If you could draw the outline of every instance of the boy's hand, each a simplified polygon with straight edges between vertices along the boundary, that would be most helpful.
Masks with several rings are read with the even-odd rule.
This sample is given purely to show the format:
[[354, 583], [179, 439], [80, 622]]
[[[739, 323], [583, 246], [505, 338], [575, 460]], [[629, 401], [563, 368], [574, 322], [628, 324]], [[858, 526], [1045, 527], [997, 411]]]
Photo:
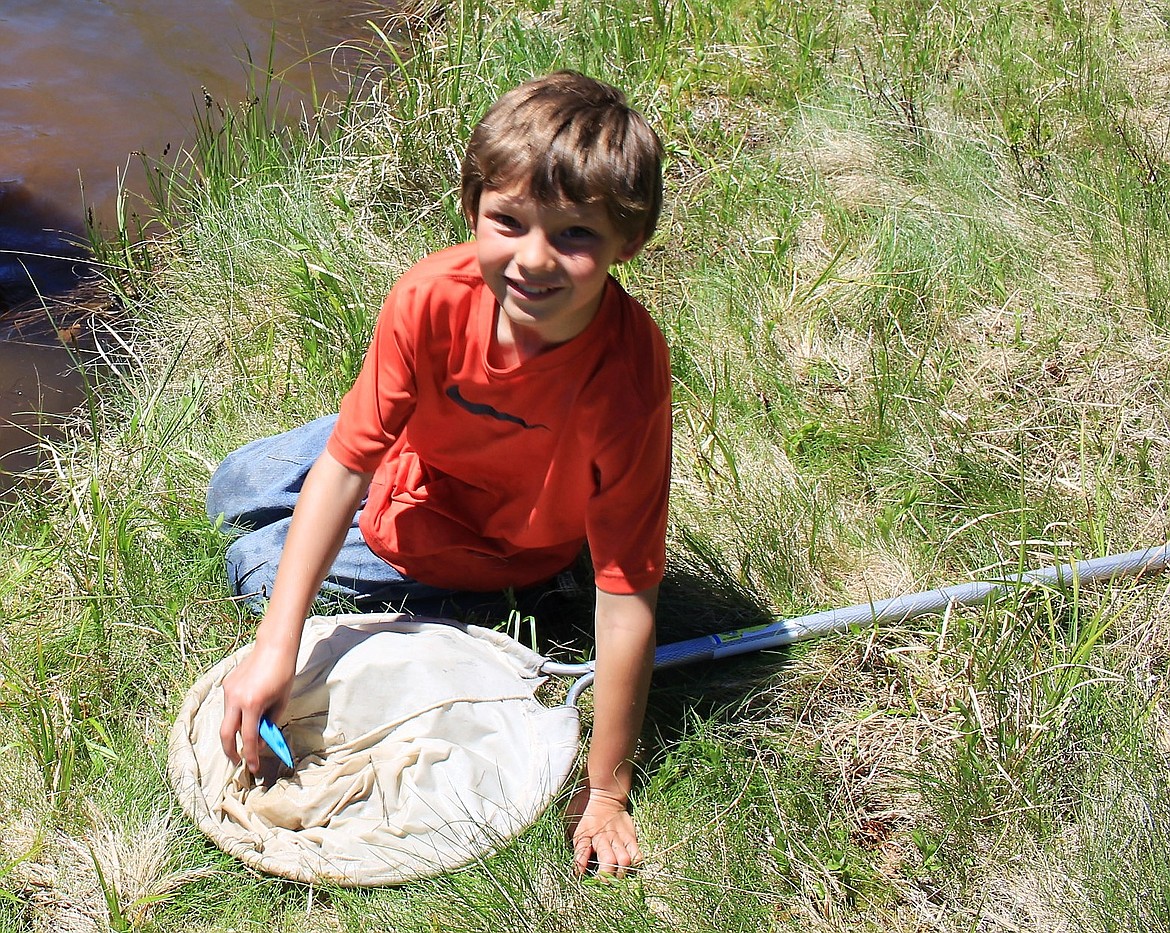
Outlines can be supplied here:
[[296, 505], [275, 578], [272, 594], [251, 653], [224, 678], [224, 717], [220, 731], [222, 748], [230, 760], [238, 764], [237, 734], [247, 768], [255, 774], [259, 771], [259, 719], [266, 714], [275, 720], [289, 701], [304, 621], [323, 580], [343, 544], [353, 516], [368, 487], [372, 474], [357, 473], [340, 464], [327, 450], [320, 455], [306, 477]]
[[593, 789], [587, 783], [572, 797], [566, 813], [567, 829], [571, 839], [575, 872], [580, 875], [587, 871], [591, 862], [595, 862], [598, 874], [623, 878], [630, 869], [642, 864], [643, 856], [637, 841], [634, 824], [624, 802]]
[[223, 750], [230, 760], [237, 764], [242, 760], [237, 745], [237, 734], [242, 750], [242, 758], [248, 769], [254, 774], [259, 772], [259, 719], [266, 713], [276, 718], [287, 704], [291, 690], [295, 663], [295, 655], [292, 664], [278, 651], [269, 653], [258, 643], [251, 653], [223, 679], [224, 713], [220, 734]]
[[593, 726], [584, 785], [572, 799], [567, 815], [576, 871], [581, 874], [595, 861], [599, 875], [623, 877], [629, 869], [643, 861], [633, 822], [626, 807], [633, 778], [633, 756], [643, 720], [654, 657], [654, 614], [657, 596], [657, 586], [634, 594], [620, 595], [597, 590], [595, 624], [597, 644], [593, 698]]

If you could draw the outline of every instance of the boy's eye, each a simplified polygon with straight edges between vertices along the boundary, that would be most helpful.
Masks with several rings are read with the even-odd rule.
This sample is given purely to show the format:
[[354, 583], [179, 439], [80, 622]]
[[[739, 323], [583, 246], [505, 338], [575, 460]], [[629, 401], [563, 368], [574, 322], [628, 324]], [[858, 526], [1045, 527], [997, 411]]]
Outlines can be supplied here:
[[515, 229], [520, 226], [520, 222], [514, 217], [510, 215], [497, 213], [491, 216], [492, 220], [501, 226], [510, 229]]
[[573, 226], [564, 231], [564, 235], [567, 239], [574, 240], [578, 240], [591, 238], [595, 236], [594, 231], [584, 226]]

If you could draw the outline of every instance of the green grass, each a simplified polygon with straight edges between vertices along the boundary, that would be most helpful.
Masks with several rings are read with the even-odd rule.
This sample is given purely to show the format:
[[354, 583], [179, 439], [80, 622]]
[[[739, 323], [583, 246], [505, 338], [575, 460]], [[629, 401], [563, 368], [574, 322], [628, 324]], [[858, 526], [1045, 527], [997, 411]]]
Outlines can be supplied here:
[[[6, 549], [0, 588], [0, 930], [828, 930], [1170, 931], [1166, 582], [1013, 591], [995, 604], [901, 625], [840, 633], [784, 650], [656, 676], [634, 803], [649, 862], [637, 880], [611, 885], [572, 878], [556, 808], [498, 855], [462, 872], [393, 890], [321, 890], [257, 876], [213, 848], [179, 814], [163, 774], [167, 729], [191, 681], [251, 635], [222, 578], [223, 537], [202, 514], [202, 494], [216, 461], [239, 444], [333, 410], [356, 372], [382, 294], [421, 255], [467, 236], [457, 203], [458, 162], [473, 121], [504, 88], [554, 67], [577, 67], [621, 85], [660, 130], [668, 153], [666, 205], [658, 235], [619, 275], [657, 318], [672, 348], [676, 434], [669, 569], [661, 607], [661, 641], [1166, 541], [1170, 339], [1165, 78], [1170, 52], [1165, 13], [1159, 6], [898, 0], [784, 5], [759, 0], [486, 3], [469, 0], [375, 24], [377, 54], [330, 120], [282, 122], [278, 88], [258, 77], [235, 101], [203, 101], [189, 157], [152, 171], [153, 220], [125, 207], [125, 229], [97, 247], [130, 312], [125, 326], [104, 340], [111, 366], [92, 372], [95, 401], [19, 503], [0, 515]], [[539, 621], [538, 638], [587, 654], [587, 611]]]

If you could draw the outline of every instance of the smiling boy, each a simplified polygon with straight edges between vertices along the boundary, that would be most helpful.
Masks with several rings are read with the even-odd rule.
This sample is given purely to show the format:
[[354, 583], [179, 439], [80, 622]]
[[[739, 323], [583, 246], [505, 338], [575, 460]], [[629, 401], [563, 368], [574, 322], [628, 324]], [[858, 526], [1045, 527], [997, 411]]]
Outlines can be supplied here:
[[488, 592], [542, 585], [567, 568], [587, 544], [596, 582], [594, 724], [584, 784], [569, 807], [575, 867], [620, 875], [642, 858], [628, 806], [635, 746], [642, 725], [653, 660], [655, 606], [664, 568], [670, 460], [670, 373], [666, 342], [646, 311], [609, 275], [611, 265], [634, 258], [653, 232], [661, 205], [661, 144], [652, 130], [618, 90], [573, 72], [560, 72], [519, 86], [496, 102], [473, 131], [462, 168], [462, 205], [475, 240], [428, 256], [400, 278], [385, 301], [360, 376], [342, 401], [339, 415], [247, 446], [226, 459], [211, 481], [207, 512], [246, 532], [228, 550], [229, 575], [238, 594], [268, 599], [253, 651], [226, 679], [222, 743], [227, 756], [258, 770], [257, 723], [263, 713], [277, 717], [288, 700], [303, 623], [319, 593], [335, 594], [369, 607], [451, 592]]

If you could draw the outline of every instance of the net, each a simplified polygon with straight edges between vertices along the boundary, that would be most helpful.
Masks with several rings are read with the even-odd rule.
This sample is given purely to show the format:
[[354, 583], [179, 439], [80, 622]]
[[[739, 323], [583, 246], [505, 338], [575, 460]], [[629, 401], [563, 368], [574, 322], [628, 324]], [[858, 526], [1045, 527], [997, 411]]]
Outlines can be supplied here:
[[263, 744], [260, 776], [228, 761], [220, 745], [224, 676], [252, 650], [250, 645], [223, 660], [197, 681], [188, 693], [171, 733], [168, 766], [169, 778], [185, 811], [217, 846], [259, 871], [299, 881], [358, 886], [391, 885], [446, 872], [482, 858], [530, 825], [552, 801], [573, 769], [579, 750], [578, 714], [574, 706], [545, 707], [535, 696], [545, 658], [498, 632], [454, 623], [387, 614], [314, 617], [305, 622], [291, 701], [278, 722], [297, 761], [290, 771]]

